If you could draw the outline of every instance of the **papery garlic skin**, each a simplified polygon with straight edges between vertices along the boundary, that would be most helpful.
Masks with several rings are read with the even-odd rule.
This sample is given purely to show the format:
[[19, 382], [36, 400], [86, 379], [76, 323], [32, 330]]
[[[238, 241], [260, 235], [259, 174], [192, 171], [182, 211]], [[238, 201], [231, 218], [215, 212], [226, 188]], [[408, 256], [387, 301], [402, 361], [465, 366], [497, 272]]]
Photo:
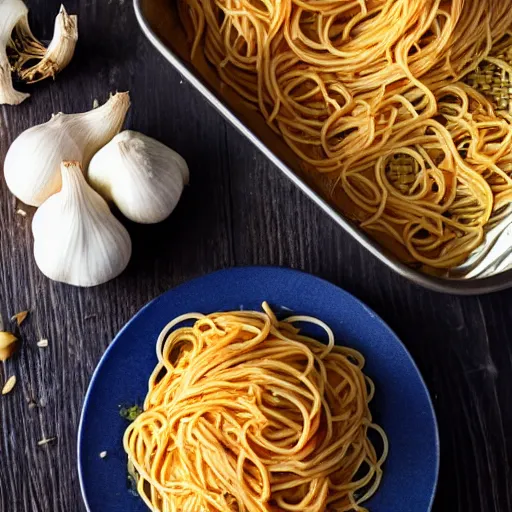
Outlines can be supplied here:
[[7, 46], [9, 43], [13, 29], [20, 20], [27, 18], [28, 10], [25, 4], [20, 0], [0, 0], [0, 104], [17, 105], [29, 97], [29, 94], [19, 92], [14, 89], [12, 81], [11, 68], [7, 54]]
[[0, 331], [0, 361], [5, 361], [10, 358], [13, 354], [18, 344], [18, 341], [15, 335], [9, 332]]
[[22, 133], [12, 144], [7, 153], [4, 165], [4, 175], [9, 189], [15, 196], [28, 205], [39, 206], [52, 195], [61, 189], [61, 178], [60, 165], [62, 161], [79, 161], [85, 168], [94, 154], [117, 134], [123, 125], [130, 104], [129, 93], [118, 93], [110, 98], [104, 105], [85, 113], [75, 114], [66, 114], [60, 113], [52, 117], [48, 122], [31, 128]]
[[94, 156], [89, 165], [88, 174], [89, 183], [104, 197], [113, 202], [126, 217], [135, 222], [147, 224], [161, 222], [170, 215], [178, 203], [184, 187], [189, 182], [189, 169], [184, 159], [177, 153], [158, 141], [135, 131], [126, 130], [116, 136]]
[[43, 274], [53, 280], [77, 286], [87, 287], [99, 285], [116, 277], [125, 269], [131, 256], [132, 246], [130, 237], [127, 231], [111, 212], [107, 204], [86, 182], [78, 162], [63, 162], [61, 167], [62, 175], [62, 190], [45, 201], [35, 213], [32, 224], [32, 230], [34, 238], [34, 254], [36, 263]]

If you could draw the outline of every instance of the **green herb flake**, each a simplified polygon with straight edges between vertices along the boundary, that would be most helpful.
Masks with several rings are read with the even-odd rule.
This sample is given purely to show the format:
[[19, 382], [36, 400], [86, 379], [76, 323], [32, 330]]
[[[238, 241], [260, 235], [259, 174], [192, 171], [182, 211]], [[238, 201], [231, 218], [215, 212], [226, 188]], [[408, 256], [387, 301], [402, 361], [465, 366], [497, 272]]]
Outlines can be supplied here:
[[143, 412], [143, 408], [137, 405], [134, 405], [130, 407], [121, 407], [119, 412], [120, 416], [129, 421], [132, 422]]

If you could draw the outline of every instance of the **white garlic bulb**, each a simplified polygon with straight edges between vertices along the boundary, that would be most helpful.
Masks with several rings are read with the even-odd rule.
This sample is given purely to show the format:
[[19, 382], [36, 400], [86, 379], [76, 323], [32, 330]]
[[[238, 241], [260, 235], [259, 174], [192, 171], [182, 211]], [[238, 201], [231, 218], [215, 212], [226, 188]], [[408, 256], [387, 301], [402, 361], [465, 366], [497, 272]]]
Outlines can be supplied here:
[[126, 130], [116, 136], [94, 156], [89, 165], [88, 174], [89, 183], [105, 198], [112, 201], [127, 218], [135, 222], [148, 224], [159, 222], [167, 218], [177, 205], [184, 187], [189, 182], [189, 171], [186, 162], [180, 155], [163, 144], [138, 132]]
[[46, 123], [32, 127], [21, 134], [12, 144], [7, 153], [4, 165], [4, 173], [8, 187], [15, 196], [28, 205], [39, 206], [53, 194], [59, 191], [61, 187], [60, 165], [62, 161], [79, 161], [85, 167], [95, 152], [110, 141], [121, 129], [130, 104], [129, 93], [119, 93], [114, 95], [102, 106], [85, 113], [67, 114], [60, 113], [54, 116]]
[[62, 190], [45, 201], [35, 213], [32, 224], [35, 261], [40, 270], [50, 279], [77, 286], [94, 286], [105, 282], [119, 275], [126, 267], [131, 256], [131, 240], [127, 231], [111, 212], [107, 204], [86, 182], [78, 162], [63, 162], [61, 166], [62, 178]]

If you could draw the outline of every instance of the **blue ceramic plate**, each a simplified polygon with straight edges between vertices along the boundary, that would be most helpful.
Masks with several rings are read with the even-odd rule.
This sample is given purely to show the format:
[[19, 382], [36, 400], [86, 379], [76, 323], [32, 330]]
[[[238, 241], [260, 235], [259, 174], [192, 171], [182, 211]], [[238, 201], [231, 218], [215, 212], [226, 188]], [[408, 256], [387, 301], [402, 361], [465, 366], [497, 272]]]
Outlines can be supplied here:
[[[397, 337], [375, 313], [348, 293], [321, 279], [293, 270], [268, 267], [247, 267], [220, 271], [189, 282], [169, 291], [144, 307], [119, 333], [102, 358], [93, 376], [85, 401], [78, 434], [78, 464], [83, 497], [90, 512], [143, 512], [147, 510], [141, 499], [128, 491], [126, 461], [121, 439], [128, 422], [119, 415], [119, 405], [141, 404], [147, 391], [147, 381], [156, 362], [155, 347], [157, 336], [170, 319], [187, 312], [196, 311], [207, 313], [223, 310], [244, 309], [259, 309], [263, 300], [267, 300], [278, 312], [280, 308], [318, 317], [334, 330], [338, 342], [361, 351], [366, 358], [366, 373], [375, 381], [376, 393], [371, 406], [375, 419], [385, 430], [389, 439], [390, 451], [380, 488], [373, 498], [365, 504], [371, 512], [428, 512], [431, 508], [437, 480], [439, 461], [439, 443], [435, 416], [428, 392], [413, 360]], [[99, 456], [102, 451], [108, 452], [105, 458]]]

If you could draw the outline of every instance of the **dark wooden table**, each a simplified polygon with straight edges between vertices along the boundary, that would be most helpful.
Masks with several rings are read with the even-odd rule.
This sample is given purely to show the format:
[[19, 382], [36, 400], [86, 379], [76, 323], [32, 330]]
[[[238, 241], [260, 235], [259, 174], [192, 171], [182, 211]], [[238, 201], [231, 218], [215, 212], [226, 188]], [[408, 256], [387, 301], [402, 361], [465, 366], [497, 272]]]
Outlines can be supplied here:
[[[19, 107], [0, 107], [0, 165], [12, 140], [26, 128], [49, 119], [51, 113], [89, 110], [96, 98], [103, 102], [111, 90], [130, 90], [133, 102], [127, 125], [163, 141], [183, 154], [191, 168], [191, 184], [174, 214], [163, 224], [151, 226], [129, 225], [135, 253], [125, 274], [108, 284], [90, 289], [79, 289], [49, 281], [37, 269], [32, 255], [31, 216], [24, 218], [16, 214], [17, 207], [2, 178], [0, 185], [0, 311], [5, 320], [19, 310], [32, 310], [22, 328], [24, 341], [19, 355], [0, 366], [0, 386], [8, 375], [16, 374], [19, 382], [13, 392], [0, 398], [0, 511], [5, 512], [74, 512], [83, 510], [76, 468], [76, 434], [83, 398], [94, 367], [116, 332], [144, 303], [179, 283], [214, 270], [235, 265], [270, 264], [299, 268], [332, 281], [363, 300], [387, 321], [408, 347], [425, 377], [437, 411], [441, 438], [441, 468], [435, 512], [512, 512], [512, 290], [481, 297], [464, 298], [428, 292], [398, 277], [366, 252], [279, 173], [259, 152], [223, 121], [147, 42], [137, 26], [130, 0], [68, 0], [66, 8], [79, 16], [80, 40], [74, 61], [55, 83], [45, 82], [30, 88], [32, 97]], [[50, 39], [60, 0], [29, 0], [33, 31], [44, 39]], [[35, 345], [40, 338], [49, 339], [49, 348], [41, 349]], [[55, 442], [39, 447], [38, 440], [56, 436]]]

